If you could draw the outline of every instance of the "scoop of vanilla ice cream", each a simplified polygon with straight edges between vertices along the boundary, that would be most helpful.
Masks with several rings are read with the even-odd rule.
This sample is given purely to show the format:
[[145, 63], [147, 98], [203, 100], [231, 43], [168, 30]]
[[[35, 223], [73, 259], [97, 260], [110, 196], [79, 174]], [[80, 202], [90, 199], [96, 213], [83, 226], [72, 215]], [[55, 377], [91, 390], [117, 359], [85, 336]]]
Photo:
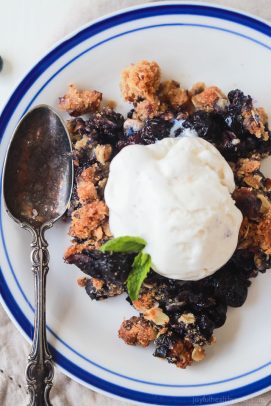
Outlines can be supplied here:
[[125, 236], [139, 236], [146, 240], [147, 244], [144, 251], [151, 255], [154, 270], [165, 277], [182, 280], [197, 280], [212, 274], [228, 261], [236, 248], [242, 215], [231, 196], [235, 186], [233, 172], [226, 161], [215, 147], [201, 138], [193, 136], [166, 138], [151, 145], [133, 145], [125, 147], [111, 162], [109, 177], [105, 190], [105, 199], [110, 211], [109, 224], [114, 237]]

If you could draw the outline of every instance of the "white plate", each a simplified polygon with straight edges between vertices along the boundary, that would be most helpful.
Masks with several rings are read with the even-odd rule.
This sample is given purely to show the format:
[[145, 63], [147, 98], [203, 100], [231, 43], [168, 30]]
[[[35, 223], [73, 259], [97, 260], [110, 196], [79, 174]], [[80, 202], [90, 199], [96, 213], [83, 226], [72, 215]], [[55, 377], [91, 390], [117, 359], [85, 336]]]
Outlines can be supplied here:
[[[48, 277], [48, 304], [47, 308], [48, 336], [56, 363], [65, 373], [81, 383], [98, 391], [140, 403], [160, 405], [180, 405], [230, 403], [267, 391], [271, 383], [271, 345], [270, 295], [271, 273], [260, 275], [253, 283], [246, 303], [242, 308], [229, 310], [226, 325], [216, 331], [217, 344], [210, 349], [206, 360], [185, 370], [181, 370], [152, 356], [152, 348], [144, 349], [125, 345], [117, 336], [117, 330], [122, 320], [132, 315], [133, 311], [123, 296], [98, 303], [91, 301], [84, 291], [78, 288], [75, 280], [80, 274], [77, 268], [63, 264], [62, 255], [69, 242], [66, 225], [60, 222], [47, 234], [51, 254], [50, 271]], [[128, 9], [98, 20], [66, 38], [46, 55], [29, 73], [18, 86], [6, 106], [1, 116], [0, 129], [2, 140], [0, 155], [1, 165], [12, 133], [22, 114], [35, 104], [46, 103], [56, 106], [57, 97], [63, 95], [70, 81], [84, 88], [92, 87], [103, 92], [107, 98], [117, 100], [119, 111], [128, 111], [129, 107], [121, 102], [119, 88], [119, 76], [121, 69], [130, 63], [144, 58], [159, 61], [165, 77], [174, 78], [187, 87], [198, 81], [216, 84], [226, 91], [237, 87], [250, 94], [271, 113], [270, 91], [271, 87], [271, 28], [267, 23], [231, 10], [207, 5], [162, 2]], [[11, 317], [20, 330], [27, 338], [31, 337], [33, 328], [33, 283], [29, 260], [30, 236], [11, 221], [5, 212], [2, 200], [0, 246], [2, 267], [1, 280], [2, 301]]]

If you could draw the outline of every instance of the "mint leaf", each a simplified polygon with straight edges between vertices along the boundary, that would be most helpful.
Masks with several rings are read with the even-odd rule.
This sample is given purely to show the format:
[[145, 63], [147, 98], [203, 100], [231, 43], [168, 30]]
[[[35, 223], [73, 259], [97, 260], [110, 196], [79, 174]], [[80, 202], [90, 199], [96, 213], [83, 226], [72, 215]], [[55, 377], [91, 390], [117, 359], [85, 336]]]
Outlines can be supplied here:
[[127, 279], [127, 289], [131, 300], [136, 300], [138, 297], [142, 284], [151, 268], [151, 258], [149, 254], [143, 252], [139, 252], [137, 256], [135, 257], [132, 270], [129, 275]]
[[143, 239], [139, 237], [123, 236], [124, 237], [120, 237], [112, 239], [106, 242], [100, 249], [100, 251], [105, 252], [121, 252], [125, 253], [132, 252], [138, 252], [142, 250], [146, 245], [146, 241]]

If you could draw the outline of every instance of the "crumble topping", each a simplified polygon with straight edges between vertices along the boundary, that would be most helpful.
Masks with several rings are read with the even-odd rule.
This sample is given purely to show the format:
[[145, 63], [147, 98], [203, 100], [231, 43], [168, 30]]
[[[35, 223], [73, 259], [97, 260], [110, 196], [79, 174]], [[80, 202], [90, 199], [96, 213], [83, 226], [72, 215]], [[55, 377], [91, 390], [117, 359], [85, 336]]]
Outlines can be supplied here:
[[117, 296], [123, 293], [124, 291], [123, 287], [119, 285], [116, 285], [110, 282], [110, 283], [103, 281], [105, 280], [94, 278], [87, 278], [86, 277], [87, 281], [84, 287], [85, 287], [86, 292], [89, 296], [92, 299], [99, 300], [103, 300], [107, 298]]
[[65, 259], [78, 253], [81, 253], [84, 249], [88, 248], [89, 245], [86, 243], [80, 244], [76, 244], [76, 243], [72, 245], [65, 251], [64, 258]]
[[159, 93], [159, 97], [161, 101], [171, 106], [175, 109], [180, 107], [187, 103], [189, 100], [188, 91], [180, 87], [180, 85], [177, 81], [173, 80], [169, 80], [165, 81], [160, 84]]
[[81, 277], [77, 279], [77, 283], [79, 287], [85, 287], [87, 283], [88, 278], [84, 277]]
[[99, 108], [102, 98], [102, 93], [95, 90], [78, 90], [74, 84], [69, 85], [67, 93], [63, 96], [59, 98], [59, 108], [64, 111], [67, 111], [70, 115], [77, 116], [93, 111], [97, 110]]
[[143, 60], [131, 65], [122, 71], [121, 76], [121, 83], [120, 83], [122, 95], [125, 101], [134, 102], [140, 101], [137, 99], [146, 99], [152, 101], [154, 96], [158, 89], [160, 82], [160, 78], [161, 74], [159, 65], [155, 62], [151, 62]]
[[235, 170], [238, 177], [239, 178], [249, 175], [254, 172], [259, 170], [260, 168], [260, 158], [255, 158], [257, 157], [249, 159], [247, 158], [240, 159], [237, 164]]
[[90, 202], [94, 200], [97, 200], [97, 193], [95, 185], [91, 181], [87, 180], [85, 180], [80, 176], [78, 180], [77, 181], [77, 192], [80, 204], [84, 204]]
[[192, 357], [193, 361], [199, 362], [203, 360], [205, 357], [205, 352], [204, 348], [201, 347], [197, 347], [193, 349], [192, 353]]
[[101, 290], [105, 283], [104, 281], [96, 278], [92, 278], [92, 281], [91, 279], [93, 287], [98, 291], [99, 290]]
[[142, 293], [141, 291], [139, 298], [136, 300], [132, 302], [132, 303], [136, 310], [137, 310], [141, 313], [145, 313], [148, 310], [154, 307], [156, 303], [152, 292], [149, 288], [148, 290]]
[[223, 92], [217, 87], [216, 86], [213, 86], [205, 88], [201, 91], [200, 92], [200, 87], [197, 89], [194, 89], [193, 92], [196, 90], [196, 94], [191, 99], [194, 106], [196, 110], [203, 110], [208, 112], [211, 111], [219, 109], [223, 110], [227, 104], [228, 102], [227, 98]]
[[98, 144], [95, 149], [95, 152], [97, 161], [104, 165], [104, 164], [110, 160], [112, 153], [112, 146], [109, 144], [104, 145], [100, 145]]
[[247, 109], [243, 109], [242, 114], [242, 116], [244, 120], [244, 126], [249, 132], [249, 133], [254, 135], [258, 138], [263, 138], [263, 140], [267, 141], [269, 137], [268, 130], [267, 132], [265, 126], [267, 122], [267, 115], [264, 109], [262, 108], [259, 109], [255, 108], [249, 108]]
[[165, 314], [161, 308], [157, 307], [153, 307], [153, 308], [146, 310], [143, 315], [144, 319], [151, 321], [156, 325], [159, 326], [163, 326], [169, 323], [169, 319], [168, 315]]
[[203, 92], [205, 90], [206, 86], [204, 82], [196, 82], [189, 91], [188, 93], [191, 98], [196, 95]]
[[88, 196], [84, 199], [83, 197], [84, 202], [80, 203], [85, 203], [87, 199], [93, 200], [99, 196], [103, 194], [103, 190], [107, 181], [108, 171], [109, 167], [105, 163], [105, 165], [101, 167], [96, 163], [83, 170], [81, 174], [79, 174], [76, 180], [77, 186], [77, 194], [80, 201], [80, 194]]
[[158, 115], [163, 111], [165, 110], [159, 99], [155, 95], [155, 97], [147, 99], [137, 102], [134, 103], [134, 109], [133, 118], [136, 119], [143, 121], [147, 120], [149, 118], [153, 118]]
[[72, 215], [72, 220], [69, 232], [70, 235], [79, 239], [88, 239], [95, 236], [96, 231], [104, 222], [108, 221], [108, 209], [103, 201], [96, 200], [95, 202], [89, 203], [74, 211]]
[[74, 149], [79, 151], [86, 148], [88, 146], [89, 140], [87, 136], [84, 136], [74, 144]]
[[[263, 253], [268, 256], [271, 254], [271, 205], [270, 198], [268, 194], [269, 190], [270, 180], [265, 178], [263, 174], [260, 171], [260, 156], [255, 156], [250, 159], [240, 159], [236, 164], [235, 170], [237, 182], [237, 187], [233, 196], [235, 198], [237, 206], [240, 206], [243, 210], [244, 218], [240, 229], [239, 248], [253, 249], [255, 251], [254, 258], [255, 264], [260, 263]], [[260, 248], [262, 252], [258, 252]]]
[[182, 315], [181, 316], [178, 320], [178, 321], [183, 323], [187, 325], [190, 324], [194, 324], [196, 320], [195, 321], [195, 316], [191, 313], [187, 313]]
[[152, 322], [145, 320], [142, 316], [138, 317], [134, 316], [127, 320], [123, 321], [121, 325], [118, 333], [120, 338], [122, 338], [126, 344], [133, 345], [137, 344], [146, 347], [153, 341], [154, 341], [157, 335], [157, 328]]
[[80, 180], [80, 179], [85, 182], [90, 182], [94, 184], [96, 186], [98, 182], [100, 179], [99, 167], [96, 162], [95, 164], [92, 165], [83, 170], [79, 176], [79, 182]]
[[103, 194], [107, 179], [111, 160], [125, 145], [138, 144], [149, 144], [172, 135], [172, 125], [182, 120], [182, 126], [176, 129], [173, 136], [179, 136], [185, 128], [195, 129], [199, 136], [214, 144], [231, 166], [235, 177], [236, 188], [233, 194], [237, 207], [242, 211], [243, 217], [237, 249], [230, 261], [210, 277], [192, 283], [172, 280], [159, 276], [151, 271], [141, 289], [139, 298], [131, 303], [140, 315], [123, 322], [119, 330], [119, 336], [128, 344], [146, 346], [154, 342], [154, 355], [182, 368], [203, 360], [205, 356], [205, 348], [215, 342], [213, 330], [225, 324], [227, 306], [238, 307], [245, 302], [251, 278], [271, 267], [271, 181], [262, 174], [260, 169], [261, 159], [271, 153], [271, 141], [265, 109], [254, 107], [252, 98], [235, 89], [226, 96], [216, 85], [208, 87], [202, 82], [195, 83], [189, 91], [182, 88], [178, 82], [171, 80], [161, 82], [159, 65], [155, 62], [141, 61], [124, 69], [121, 76], [121, 91], [124, 99], [134, 104], [126, 119], [112, 108], [101, 108], [102, 93], [95, 91], [78, 91], [73, 84], [60, 102], [60, 107], [72, 115], [89, 114], [88, 118], [76, 117], [67, 123], [74, 149], [75, 185], [68, 214], [71, 218], [70, 234], [73, 238], [72, 246], [67, 249], [64, 258], [67, 263], [77, 265], [87, 276], [79, 280], [78, 284], [84, 288], [91, 299], [102, 300], [127, 292], [125, 283], [131, 269], [135, 254], [100, 253], [99, 246], [112, 237], [108, 221], [108, 210], [104, 202]]
[[178, 368], [183, 368], [183, 369], [192, 364], [192, 360], [193, 346], [187, 341], [180, 338], [172, 332], [168, 333], [163, 333], [159, 335], [155, 341], [156, 349], [154, 355], [168, 360], [170, 363], [174, 363]]

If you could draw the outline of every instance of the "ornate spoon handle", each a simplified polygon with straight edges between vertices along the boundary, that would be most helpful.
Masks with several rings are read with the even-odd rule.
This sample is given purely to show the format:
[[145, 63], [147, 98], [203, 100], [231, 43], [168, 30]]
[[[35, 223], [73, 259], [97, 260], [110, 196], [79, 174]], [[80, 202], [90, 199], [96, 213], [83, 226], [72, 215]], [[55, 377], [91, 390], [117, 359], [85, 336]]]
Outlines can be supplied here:
[[49, 254], [47, 248], [48, 245], [44, 237], [44, 232], [45, 228], [32, 231], [34, 237], [31, 246], [33, 247], [31, 255], [32, 265], [32, 269], [34, 273], [35, 287], [35, 310], [34, 333], [32, 348], [28, 358], [28, 362], [26, 372], [27, 385], [30, 395], [30, 399], [29, 406], [52, 406], [49, 397], [50, 390], [52, 386], [52, 382], [54, 373], [54, 368], [51, 355], [49, 351], [46, 336], [46, 317], [45, 313], [46, 299], [46, 277], [48, 270]]

